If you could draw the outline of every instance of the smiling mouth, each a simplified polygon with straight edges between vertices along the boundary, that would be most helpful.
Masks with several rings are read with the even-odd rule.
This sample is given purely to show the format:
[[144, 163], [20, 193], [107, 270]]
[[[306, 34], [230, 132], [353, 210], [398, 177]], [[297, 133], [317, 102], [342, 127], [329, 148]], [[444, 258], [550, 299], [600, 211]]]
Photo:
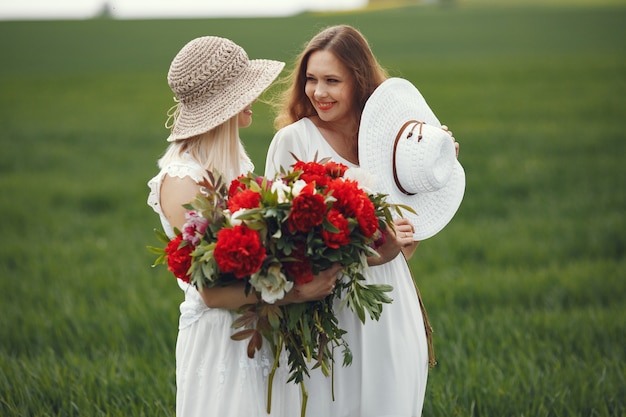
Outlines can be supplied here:
[[318, 109], [322, 110], [322, 111], [331, 109], [334, 105], [334, 103], [327, 103], [329, 102], [324, 103], [320, 102], [317, 102], [317, 105]]

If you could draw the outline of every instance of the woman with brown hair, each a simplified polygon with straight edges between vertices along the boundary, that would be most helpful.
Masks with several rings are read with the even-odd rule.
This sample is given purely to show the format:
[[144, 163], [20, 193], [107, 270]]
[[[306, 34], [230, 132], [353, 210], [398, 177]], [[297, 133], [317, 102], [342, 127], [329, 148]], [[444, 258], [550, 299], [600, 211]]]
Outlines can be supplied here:
[[[397, 218], [394, 229], [386, 235], [386, 242], [377, 250], [379, 255], [368, 258], [370, 267], [365, 273], [367, 282], [394, 286], [390, 296], [394, 302], [385, 306], [379, 321], [367, 320], [364, 325], [347, 307], [338, 311], [339, 326], [347, 330], [346, 338], [353, 355], [352, 365], [347, 367], [334, 366], [334, 384], [320, 372], [312, 372], [310, 380], [306, 381], [310, 399], [307, 414], [316, 417], [416, 417], [421, 415], [429, 367], [429, 352], [432, 365], [435, 361], [429, 348], [430, 328], [407, 262], [419, 243], [420, 238], [414, 218]], [[274, 124], [278, 130], [269, 148], [266, 163], [266, 175], [270, 176], [295, 162], [295, 158], [305, 161], [327, 158], [350, 167], [363, 166], [364, 160], [360, 143], [362, 115], [375, 91], [387, 83], [388, 75], [378, 63], [363, 35], [352, 26], [340, 25], [325, 29], [312, 38], [298, 58]], [[419, 103], [418, 116], [431, 125], [426, 131], [437, 136], [430, 128], [443, 133], [448, 151], [447, 158], [455, 159], [455, 149], [459, 148], [425, 103]], [[387, 118], [384, 107], [374, 118]], [[376, 176], [391, 176], [391, 172], [372, 172]], [[438, 220], [442, 228], [448, 221]]]

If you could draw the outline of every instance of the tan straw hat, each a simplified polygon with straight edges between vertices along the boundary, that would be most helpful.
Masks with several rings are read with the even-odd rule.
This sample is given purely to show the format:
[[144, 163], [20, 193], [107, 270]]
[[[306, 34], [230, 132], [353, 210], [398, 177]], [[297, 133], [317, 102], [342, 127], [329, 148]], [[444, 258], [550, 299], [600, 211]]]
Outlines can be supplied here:
[[417, 214], [404, 211], [403, 216], [409, 219], [415, 227], [414, 240], [423, 240], [433, 236], [446, 226], [459, 208], [465, 189], [465, 173], [455, 154], [454, 144], [449, 134], [441, 128], [441, 124], [415, 86], [408, 81], [400, 78], [390, 78], [381, 84], [373, 93], [365, 105], [359, 130], [359, 165], [378, 177], [380, 192], [387, 194], [390, 202], [410, 206]]
[[283, 62], [268, 60], [249, 60], [245, 51], [233, 42], [224, 38], [208, 36], [194, 39], [185, 45], [175, 57], [171, 64], [168, 74], [168, 83], [175, 95], [175, 100], [179, 103], [167, 114], [171, 117], [165, 127], [171, 128], [171, 133], [167, 140], [171, 142], [192, 137], [207, 132], [236, 115], [257, 98], [276, 78], [284, 66]]

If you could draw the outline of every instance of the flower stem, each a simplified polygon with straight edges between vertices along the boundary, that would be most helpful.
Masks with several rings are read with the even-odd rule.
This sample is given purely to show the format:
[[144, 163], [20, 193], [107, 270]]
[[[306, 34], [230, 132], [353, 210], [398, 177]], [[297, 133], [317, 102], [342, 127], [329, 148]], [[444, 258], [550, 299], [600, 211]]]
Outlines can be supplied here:
[[305, 417], [308, 398], [308, 394], [303, 381], [300, 382], [302, 396], [301, 415], [301, 417]]
[[280, 343], [276, 347], [274, 362], [272, 369], [269, 375], [268, 382], [268, 387], [267, 410], [268, 415], [271, 413], [272, 391], [273, 385], [273, 381], [279, 362], [279, 357], [282, 350], [283, 344], [282, 337]]
[[334, 359], [331, 364], [331, 392], [333, 403], [335, 400], [335, 374]]

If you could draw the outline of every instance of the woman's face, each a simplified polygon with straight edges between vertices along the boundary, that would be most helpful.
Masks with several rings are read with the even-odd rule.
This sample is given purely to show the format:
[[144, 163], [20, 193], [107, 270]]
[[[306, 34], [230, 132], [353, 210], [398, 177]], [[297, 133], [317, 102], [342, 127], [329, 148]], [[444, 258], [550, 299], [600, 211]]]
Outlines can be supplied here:
[[252, 103], [251, 103], [243, 109], [238, 115], [238, 127], [241, 128], [245, 128], [250, 126], [252, 122], [252, 113], [251, 107]]
[[310, 55], [307, 63], [305, 93], [316, 110], [319, 118], [326, 122], [342, 122], [351, 123], [353, 115], [352, 109], [353, 103], [353, 77], [351, 73], [344, 65], [331, 51], [319, 50]]

